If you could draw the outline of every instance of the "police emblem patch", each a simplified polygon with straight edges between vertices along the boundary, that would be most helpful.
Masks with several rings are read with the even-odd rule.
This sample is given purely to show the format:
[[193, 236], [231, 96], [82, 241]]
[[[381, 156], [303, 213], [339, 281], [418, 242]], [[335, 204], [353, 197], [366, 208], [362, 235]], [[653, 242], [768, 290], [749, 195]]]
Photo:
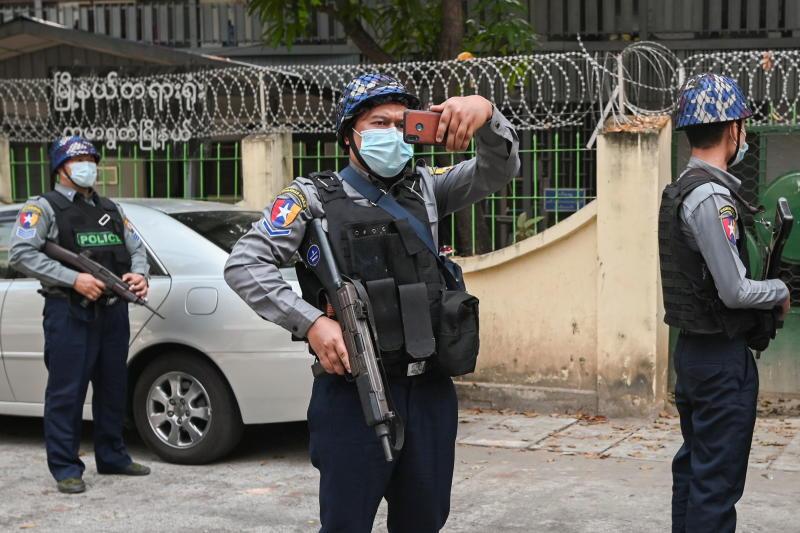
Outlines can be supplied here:
[[285, 194], [278, 197], [273, 204], [270, 214], [270, 221], [273, 227], [278, 228], [285, 228], [289, 227], [303, 209], [303, 208], [298, 198], [291, 194]]
[[719, 209], [719, 217], [726, 237], [730, 243], [735, 245], [738, 237], [737, 218], [737, 214], [733, 206], [727, 205]]
[[21, 228], [30, 229], [34, 227], [40, 219], [42, 211], [37, 206], [27, 205], [20, 211], [19, 218], [19, 224]]

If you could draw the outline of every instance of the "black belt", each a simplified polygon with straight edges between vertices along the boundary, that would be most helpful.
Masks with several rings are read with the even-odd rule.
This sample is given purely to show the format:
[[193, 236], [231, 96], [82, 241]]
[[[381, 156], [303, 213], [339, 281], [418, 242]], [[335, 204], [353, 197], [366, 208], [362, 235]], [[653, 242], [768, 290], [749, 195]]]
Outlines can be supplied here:
[[[50, 297], [63, 299], [67, 299], [71, 296], [66, 292], [59, 289], [51, 289], [47, 290], [43, 289], [38, 289], [37, 292], [45, 298]], [[93, 302], [89, 302], [89, 304], [94, 303], [108, 307], [112, 306], [121, 300], [116, 294], [111, 296], [103, 295]]]
[[424, 375], [430, 372], [431, 366], [431, 362], [427, 360], [403, 364], [397, 364], [385, 367], [385, 370], [388, 377], [395, 378], [412, 378]]

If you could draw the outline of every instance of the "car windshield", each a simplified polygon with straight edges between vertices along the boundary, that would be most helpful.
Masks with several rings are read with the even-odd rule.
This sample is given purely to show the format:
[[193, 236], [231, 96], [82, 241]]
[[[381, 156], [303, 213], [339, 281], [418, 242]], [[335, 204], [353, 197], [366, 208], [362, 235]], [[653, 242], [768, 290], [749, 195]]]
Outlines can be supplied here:
[[261, 212], [237, 211], [207, 211], [174, 213], [171, 216], [201, 235], [227, 253], [231, 253], [234, 245], [241, 237], [251, 229], [253, 223], [262, 217]]

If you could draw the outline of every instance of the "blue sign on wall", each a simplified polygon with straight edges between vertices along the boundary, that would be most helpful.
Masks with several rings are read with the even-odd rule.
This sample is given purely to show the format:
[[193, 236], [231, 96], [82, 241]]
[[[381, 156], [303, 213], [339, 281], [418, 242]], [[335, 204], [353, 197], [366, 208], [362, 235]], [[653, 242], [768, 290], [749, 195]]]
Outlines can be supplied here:
[[545, 211], [552, 212], [574, 212], [585, 206], [586, 202], [586, 189], [568, 188], [546, 188], [544, 191], [545, 202], [544, 207]]

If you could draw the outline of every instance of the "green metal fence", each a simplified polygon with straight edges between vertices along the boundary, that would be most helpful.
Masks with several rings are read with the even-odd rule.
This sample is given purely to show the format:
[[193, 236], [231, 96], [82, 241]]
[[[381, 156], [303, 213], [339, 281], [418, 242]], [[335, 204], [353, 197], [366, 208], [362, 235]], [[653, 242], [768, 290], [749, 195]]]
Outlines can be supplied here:
[[[595, 150], [584, 147], [592, 131], [587, 126], [543, 132], [521, 132], [520, 137], [520, 151], [521, 167], [519, 175], [505, 187], [455, 216], [449, 216], [441, 223], [440, 244], [452, 246], [457, 255], [471, 255], [499, 249], [531, 236], [562, 220], [596, 197]], [[348, 163], [348, 159], [332, 137], [312, 137], [296, 136], [294, 147], [294, 175], [299, 176], [327, 169], [338, 170]], [[415, 155], [436, 166], [454, 165], [475, 155], [474, 142], [465, 153], [444, 152], [441, 148], [419, 147]]]
[[[143, 151], [135, 144], [123, 144], [112, 150], [100, 146], [101, 160], [99, 167], [97, 188], [100, 194], [112, 197], [132, 197], [185, 198], [233, 202], [241, 199], [242, 180], [240, 142], [186, 142], [182, 143], [167, 143], [162, 150]], [[11, 148], [12, 195], [15, 201], [21, 201], [51, 189], [52, 185], [49, 174], [49, 164], [46, 145], [14, 143]]]
[[[521, 168], [518, 176], [502, 189], [459, 213], [442, 221], [439, 244], [452, 246], [458, 255], [471, 255], [499, 249], [531, 236], [562, 220], [596, 197], [595, 150], [584, 147], [591, 131], [588, 126], [541, 132], [520, 132], [520, 150]], [[112, 197], [155, 198], [185, 198], [234, 202], [242, 198], [242, 166], [240, 141], [227, 142], [204, 142], [168, 143], [159, 151], [143, 151], [135, 144], [121, 144], [114, 151], [102, 147], [97, 188], [101, 194]], [[17, 202], [50, 189], [46, 145], [14, 143], [11, 150], [12, 194]], [[294, 141], [294, 176], [303, 176], [315, 171], [342, 168], [349, 161], [332, 136], [310, 136], [296, 135]], [[447, 153], [441, 148], [419, 147], [416, 156], [435, 166], [451, 166], [475, 156], [474, 142], [465, 153]]]

